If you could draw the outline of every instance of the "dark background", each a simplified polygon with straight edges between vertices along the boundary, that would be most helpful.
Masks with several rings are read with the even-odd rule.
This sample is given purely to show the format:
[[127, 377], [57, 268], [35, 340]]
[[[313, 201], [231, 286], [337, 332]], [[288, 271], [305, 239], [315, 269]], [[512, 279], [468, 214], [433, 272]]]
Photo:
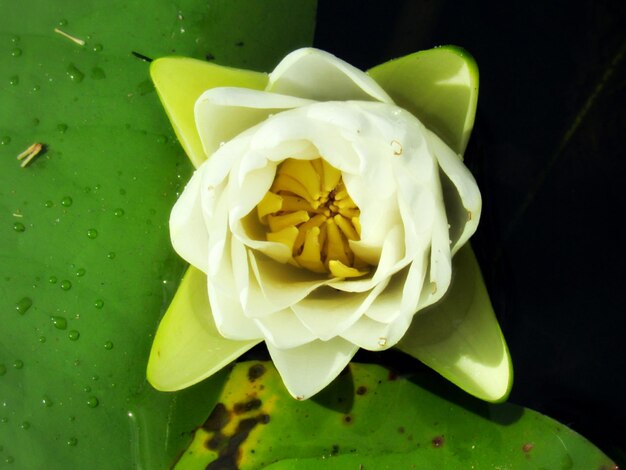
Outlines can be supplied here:
[[444, 44], [460, 45], [476, 57], [482, 78], [475, 129], [465, 158], [482, 188], [484, 203], [481, 225], [473, 243], [514, 361], [515, 381], [510, 401], [541, 411], [580, 432], [624, 466], [626, 462], [626, 356], [624, 345], [626, 333], [624, 230], [622, 223], [626, 213], [624, 152], [626, 92], [626, 1], [466, 2], [432, 0], [371, 2], [319, 0], [315, 44], [364, 70], [398, 56]]

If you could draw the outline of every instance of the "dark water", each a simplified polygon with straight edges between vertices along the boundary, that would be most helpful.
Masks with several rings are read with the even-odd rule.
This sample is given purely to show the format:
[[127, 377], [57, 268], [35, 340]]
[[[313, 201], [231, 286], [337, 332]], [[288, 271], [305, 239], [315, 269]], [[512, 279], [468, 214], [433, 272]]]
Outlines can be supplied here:
[[482, 76], [476, 127], [465, 158], [481, 185], [484, 199], [483, 220], [473, 242], [514, 361], [515, 383], [510, 400], [550, 415], [585, 435], [617, 461], [626, 462], [626, 315], [625, 236], [622, 221], [626, 215], [624, 137], [626, 133], [626, 1], [460, 2], [431, 0], [369, 2], [320, 0], [315, 44], [364, 69], [398, 56], [444, 44], [462, 45], [476, 57]]

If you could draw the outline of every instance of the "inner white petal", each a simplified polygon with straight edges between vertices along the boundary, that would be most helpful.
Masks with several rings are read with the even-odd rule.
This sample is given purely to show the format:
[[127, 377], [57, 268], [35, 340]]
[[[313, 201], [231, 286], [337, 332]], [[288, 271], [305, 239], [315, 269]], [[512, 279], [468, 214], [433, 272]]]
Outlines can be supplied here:
[[220, 144], [228, 141], [245, 130], [265, 120], [269, 115], [288, 109], [304, 106], [312, 101], [296, 97], [243, 88], [219, 87], [205, 91], [197, 100], [195, 106], [195, 121], [205, 153], [209, 157], [219, 148]]

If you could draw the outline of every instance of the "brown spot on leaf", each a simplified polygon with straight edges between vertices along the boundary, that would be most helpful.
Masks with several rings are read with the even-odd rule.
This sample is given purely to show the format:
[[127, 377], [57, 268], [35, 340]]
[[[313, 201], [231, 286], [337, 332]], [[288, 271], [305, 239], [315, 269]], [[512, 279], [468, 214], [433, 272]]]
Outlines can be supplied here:
[[389, 370], [388, 379], [388, 380], [393, 381], [394, 381], [398, 378], [398, 374], [396, 372], [390, 371]]
[[251, 366], [248, 371], [248, 378], [250, 382], [254, 382], [254, 381], [262, 376], [266, 371], [266, 370], [264, 365], [259, 363]]
[[531, 443], [525, 443], [522, 447], [523, 452], [528, 454], [534, 447], [535, 446]]
[[443, 446], [445, 442], [445, 439], [443, 435], [439, 435], [441, 436], [435, 436], [432, 440], [432, 446], [436, 448], [439, 448]]
[[349, 415], [345, 415], [343, 419], [344, 423], [349, 424], [351, 424], [353, 419], [351, 415], [347, 414]]
[[356, 391], [356, 394], [359, 395], [364, 395], [367, 391], [367, 387], [363, 386], [359, 386]]
[[241, 414], [255, 410], [260, 408], [262, 404], [261, 400], [257, 398], [254, 398], [246, 402], [239, 402], [234, 405], [233, 410], [236, 414]]
[[213, 410], [210, 415], [202, 426], [202, 428], [209, 432], [217, 432], [221, 430], [230, 420], [230, 414], [223, 403], [218, 403]]
[[401, 425], [398, 429], [398, 433], [403, 434], [405, 433], [405, 428], [402, 426]]

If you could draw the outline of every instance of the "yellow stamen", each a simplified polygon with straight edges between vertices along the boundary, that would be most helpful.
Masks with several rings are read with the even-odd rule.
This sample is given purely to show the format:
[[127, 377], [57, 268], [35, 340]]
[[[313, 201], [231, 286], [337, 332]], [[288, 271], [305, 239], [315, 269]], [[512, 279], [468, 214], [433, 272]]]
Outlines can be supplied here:
[[269, 241], [281, 243], [287, 246], [291, 250], [293, 251], [293, 246], [296, 239], [299, 233], [298, 229], [293, 226], [289, 226], [279, 231], [267, 233], [267, 240]]
[[318, 199], [320, 195], [320, 176], [308, 160], [304, 160], [286, 159], [280, 166], [278, 170], [279, 175], [284, 174], [299, 182], [306, 190], [311, 199], [314, 200]]
[[260, 202], [257, 206], [257, 212], [259, 220], [263, 220], [266, 215], [274, 213], [281, 211], [283, 204], [283, 198], [278, 195], [268, 191]]
[[368, 273], [369, 265], [354, 255], [349, 242], [360, 240], [361, 227], [359, 222], [360, 210], [350, 196], [343, 182], [341, 172], [321, 158], [313, 160], [298, 160], [288, 158], [278, 165], [274, 181], [270, 190], [256, 207], [257, 215], [262, 225], [267, 227], [266, 237], [268, 241], [279, 242], [290, 248], [293, 257], [288, 262], [293, 265], [318, 273], [326, 273], [339, 278], [349, 278], [362, 276]]
[[349, 267], [340, 262], [341, 261], [333, 260], [329, 262], [329, 269], [332, 274], [336, 277], [344, 278], [357, 277], [367, 274], [367, 271], [360, 271], [355, 268]]
[[288, 213], [284, 215], [272, 216], [274, 215], [268, 215], [267, 218], [268, 223], [272, 232], [276, 232], [281, 230], [286, 227], [299, 225], [301, 223], [308, 221], [310, 218], [306, 211], [296, 211], [298, 212]]
[[319, 241], [320, 230], [319, 227], [314, 227], [307, 231], [303, 249], [301, 255], [295, 257], [296, 262], [301, 266], [314, 272], [321, 273], [327, 272], [326, 268], [321, 260], [321, 249]]

